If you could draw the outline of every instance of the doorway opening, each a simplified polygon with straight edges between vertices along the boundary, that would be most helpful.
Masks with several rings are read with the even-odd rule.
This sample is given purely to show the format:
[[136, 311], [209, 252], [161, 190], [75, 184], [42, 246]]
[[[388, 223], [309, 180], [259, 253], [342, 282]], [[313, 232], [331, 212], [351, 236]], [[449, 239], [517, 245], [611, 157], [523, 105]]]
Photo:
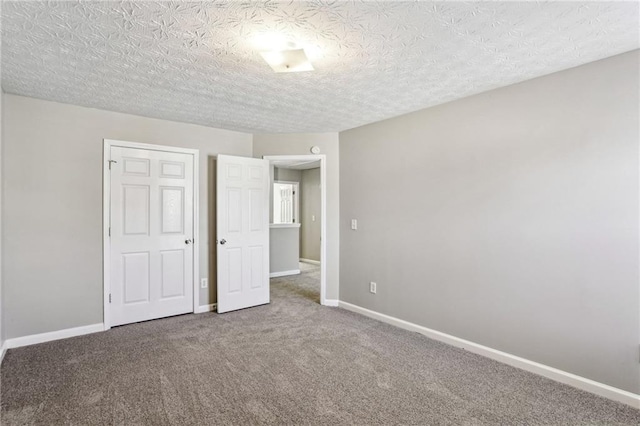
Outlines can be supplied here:
[[270, 162], [271, 189], [270, 206], [270, 278], [309, 273], [319, 269], [320, 280], [320, 304], [326, 305], [326, 155], [280, 155], [262, 157]]

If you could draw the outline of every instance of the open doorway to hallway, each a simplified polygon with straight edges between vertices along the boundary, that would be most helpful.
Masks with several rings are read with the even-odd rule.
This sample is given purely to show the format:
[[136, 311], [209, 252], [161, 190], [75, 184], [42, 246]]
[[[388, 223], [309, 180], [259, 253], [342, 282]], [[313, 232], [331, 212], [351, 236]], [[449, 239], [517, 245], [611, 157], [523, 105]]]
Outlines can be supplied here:
[[285, 283], [289, 285], [299, 285], [301, 291], [321, 304], [325, 304], [326, 272], [323, 262], [326, 252], [324, 235], [326, 231], [326, 200], [324, 180], [326, 176], [325, 169], [325, 159], [323, 155], [303, 155], [301, 156], [268, 156], [263, 158], [270, 160], [271, 170], [270, 242], [270, 275], [273, 285]]

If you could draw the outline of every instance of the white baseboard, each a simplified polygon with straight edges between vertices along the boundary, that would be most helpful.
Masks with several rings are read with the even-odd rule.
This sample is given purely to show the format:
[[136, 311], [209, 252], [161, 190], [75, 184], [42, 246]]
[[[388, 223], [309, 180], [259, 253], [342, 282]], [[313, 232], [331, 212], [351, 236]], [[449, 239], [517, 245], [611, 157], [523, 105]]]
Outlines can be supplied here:
[[339, 300], [333, 299], [325, 299], [323, 306], [334, 307], [338, 307], [339, 305]]
[[66, 329], [50, 332], [8, 339], [5, 341], [4, 348], [9, 349], [36, 344], [73, 337], [83, 335], [104, 331], [104, 323], [98, 323], [90, 325]]
[[270, 273], [270, 278], [279, 277], [285, 276], [294, 275], [300, 274], [300, 269], [297, 269], [293, 270], [283, 271]]
[[339, 300], [339, 307], [408, 330], [420, 333], [428, 337], [498, 361], [548, 378], [597, 395], [638, 408], [640, 408], [640, 395], [636, 394], [542, 364], [466, 340], [403, 320]]
[[315, 265], [321, 265], [321, 262], [319, 261], [309, 259], [301, 258], [300, 257], [299, 261], [305, 263], [307, 263]]
[[6, 346], [3, 341], [3, 343], [0, 346], [0, 365], [1, 365], [4, 358], [4, 356], [6, 352]]
[[196, 314], [215, 311], [217, 307], [217, 303], [213, 303], [215, 304], [212, 304], [197, 306], [194, 312]]

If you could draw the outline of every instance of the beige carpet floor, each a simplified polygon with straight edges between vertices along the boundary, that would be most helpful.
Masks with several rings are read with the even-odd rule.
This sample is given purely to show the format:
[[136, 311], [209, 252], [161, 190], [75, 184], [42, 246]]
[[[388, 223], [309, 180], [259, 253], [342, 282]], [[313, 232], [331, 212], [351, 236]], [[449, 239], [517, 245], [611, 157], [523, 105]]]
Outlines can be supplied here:
[[10, 350], [1, 367], [1, 425], [241, 425], [264, 424], [308, 425], [312, 424], [351, 425], [565, 425], [640, 424], [639, 411], [508, 366], [341, 309], [319, 306], [318, 268], [306, 268], [301, 275], [272, 280], [272, 304], [221, 315], [214, 313], [182, 316], [119, 327], [106, 332]]

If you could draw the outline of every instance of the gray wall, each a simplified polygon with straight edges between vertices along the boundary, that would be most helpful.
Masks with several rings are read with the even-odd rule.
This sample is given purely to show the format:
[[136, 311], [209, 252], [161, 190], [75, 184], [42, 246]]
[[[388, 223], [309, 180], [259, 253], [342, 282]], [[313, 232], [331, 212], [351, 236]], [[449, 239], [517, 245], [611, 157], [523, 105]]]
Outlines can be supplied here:
[[[208, 277], [210, 272], [210, 258], [215, 259], [215, 250], [209, 251], [210, 231], [215, 225], [214, 185], [215, 181], [214, 156], [220, 154], [252, 156], [252, 135], [242, 133], [49, 102], [6, 94], [5, 99], [5, 129], [3, 171], [4, 287], [4, 313], [6, 337], [11, 338], [102, 322], [102, 168], [103, 138], [195, 148], [200, 150], [200, 277]], [[210, 289], [200, 290], [200, 305], [214, 302], [215, 275], [210, 277]]]
[[310, 154], [310, 147], [316, 145], [321, 149], [321, 153], [326, 155], [327, 179], [327, 257], [326, 261], [327, 275], [327, 299], [338, 299], [339, 285], [339, 252], [340, 248], [339, 221], [339, 187], [340, 183], [339, 172], [339, 156], [338, 133], [319, 133], [311, 134], [305, 133], [303, 134], [253, 134], [253, 155], [257, 158], [267, 155], [305, 155]]
[[[3, 231], [2, 214], [3, 197], [2, 188], [2, 176], [3, 172], [2, 168], [3, 154], [3, 149], [4, 115], [3, 113], [4, 93], [0, 84], [0, 352], [1, 352], [5, 339], [5, 335], [3, 314], [4, 312], [2, 294], [3, 296], [3, 288], [4, 284], [3, 277], [4, 272], [2, 267], [3, 265], [2, 261], [3, 257], [2, 236]], [[0, 21], [0, 59], [2, 56], [2, 43], [1, 18]], [[2, 2], [0, 2], [0, 16], [2, 16]], [[0, 65], [0, 83], [1, 81], [1, 67]]]
[[299, 170], [288, 169], [284, 168], [274, 167], [274, 180], [282, 181], [297, 182], [301, 182], [301, 176], [302, 172]]
[[[640, 394], [639, 340], [640, 336], [638, 221], [639, 55], [637, 51], [370, 125], [340, 133], [341, 223], [340, 299], [376, 311]], [[377, 295], [368, 293], [368, 281], [377, 281]], [[351, 218], [359, 219], [359, 229], [353, 232], [349, 227]]]
[[[321, 212], [321, 193], [320, 189], [321, 177], [319, 168], [303, 170], [301, 174], [300, 195], [300, 220], [301, 224], [300, 237], [300, 257], [306, 259], [320, 261]], [[315, 221], [312, 220], [312, 216], [315, 216]]]
[[299, 270], [299, 238], [300, 226], [281, 227], [270, 227], [270, 273]]
[[2, 212], [3, 200], [2, 183], [3, 167], [2, 169], [3, 153], [4, 111], [3, 105], [4, 99], [4, 93], [0, 87], [0, 353], [4, 344], [5, 337], [3, 313], [4, 313], [3, 302], [3, 288], [4, 284], [3, 277], [3, 254], [2, 237], [3, 233]]

